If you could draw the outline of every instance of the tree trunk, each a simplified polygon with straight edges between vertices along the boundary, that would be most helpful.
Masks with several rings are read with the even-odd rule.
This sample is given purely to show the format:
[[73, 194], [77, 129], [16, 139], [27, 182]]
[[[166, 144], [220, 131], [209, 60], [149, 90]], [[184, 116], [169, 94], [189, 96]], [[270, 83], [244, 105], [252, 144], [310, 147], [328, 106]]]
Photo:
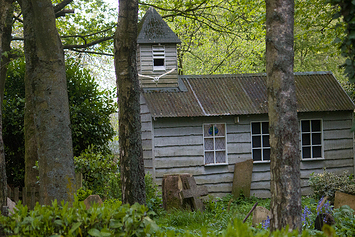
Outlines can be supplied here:
[[[71, 131], [70, 128], [69, 107], [66, 80], [64, 57], [61, 42], [56, 28], [54, 10], [50, 0], [26, 0], [21, 2], [24, 20], [25, 55], [26, 59], [26, 73], [25, 82], [27, 95], [26, 108], [28, 119], [30, 134], [26, 134], [26, 138], [35, 137], [31, 144], [27, 143], [25, 145], [34, 145], [37, 149], [37, 154], [39, 166], [40, 186], [40, 204], [50, 205], [53, 200], [72, 202], [75, 189], [75, 181]], [[34, 149], [33, 152], [31, 159], [34, 159]]]
[[267, 75], [269, 126], [271, 153], [271, 160], [270, 164], [271, 174], [271, 207], [272, 216], [270, 226], [271, 230], [281, 229], [289, 225], [289, 229], [296, 229], [301, 230], [301, 204], [300, 181], [300, 162], [299, 139], [299, 131], [297, 113], [295, 87], [293, 69], [294, 58], [293, 45], [294, 4], [293, 0], [266, 0], [266, 45]]
[[3, 55], [4, 52], [9, 52], [10, 50], [11, 37], [12, 25], [12, 15], [13, 9], [12, 4], [13, 0], [0, 0], [0, 62], [0, 207], [7, 206], [7, 184], [6, 167], [4, 147], [2, 132], [3, 128], [2, 123], [2, 105], [4, 94], [6, 75], [7, 69], [7, 65], [10, 61], [9, 56]]
[[137, 70], [136, 54], [137, 52], [137, 36], [138, 4], [138, 0], [119, 0], [119, 11], [118, 24], [115, 36], [115, 66], [117, 82], [119, 103], [119, 139], [120, 155], [121, 171], [122, 193], [122, 202], [132, 204], [136, 203], [145, 204], [146, 198], [145, 193], [143, 152], [142, 148], [141, 133], [140, 108], [140, 91]]

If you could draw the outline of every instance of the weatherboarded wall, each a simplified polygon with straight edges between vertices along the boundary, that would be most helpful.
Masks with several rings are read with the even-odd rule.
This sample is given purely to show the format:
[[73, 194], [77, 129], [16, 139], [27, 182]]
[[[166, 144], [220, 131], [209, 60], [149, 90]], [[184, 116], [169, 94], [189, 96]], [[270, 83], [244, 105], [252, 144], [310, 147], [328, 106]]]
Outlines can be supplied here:
[[[236, 116], [193, 118], [162, 118], [152, 119], [143, 100], [142, 109], [142, 133], [144, 148], [146, 170], [150, 170], [155, 176], [156, 181], [160, 186], [164, 174], [185, 173], [193, 174], [198, 184], [206, 185], [210, 194], [217, 196], [221, 196], [231, 193], [233, 179], [234, 165], [237, 161], [251, 159], [251, 140], [250, 123], [256, 121], [267, 121], [267, 115], [257, 115], [239, 116], [239, 122]], [[352, 125], [352, 112], [327, 112], [323, 113], [305, 113], [299, 114], [299, 119], [323, 119], [323, 136], [324, 160], [301, 161], [301, 182], [303, 194], [308, 194], [310, 190], [307, 181], [311, 173], [322, 172], [324, 167], [329, 171], [340, 173], [347, 170], [353, 174], [354, 168], [353, 139], [353, 134], [350, 130]], [[204, 166], [203, 134], [202, 123], [225, 123], [227, 128], [227, 153], [228, 165]], [[254, 163], [253, 170], [251, 192], [258, 197], [270, 197], [270, 172], [269, 163]]]
[[140, 98], [141, 118], [141, 128], [142, 134], [141, 132], [142, 139], [143, 155], [144, 159], [145, 173], [149, 173], [148, 172], [154, 176], [155, 174], [153, 163], [154, 158], [152, 154], [153, 154], [153, 150], [152, 141], [153, 137], [152, 120], [150, 113], [145, 100], [143, 96], [141, 94]]
[[159, 79], [158, 85], [149, 78], [138, 76], [141, 83], [142, 87], [177, 87], [177, 81], [178, 77], [177, 73], [177, 51], [176, 44], [164, 44], [165, 48], [165, 63], [166, 71], [153, 71], [153, 59], [152, 44], [141, 44], [138, 49], [137, 58], [138, 56], [137, 65], [139, 74], [147, 76], [153, 76], [151, 77], [159, 76], [172, 69], [175, 68], [176, 70]]

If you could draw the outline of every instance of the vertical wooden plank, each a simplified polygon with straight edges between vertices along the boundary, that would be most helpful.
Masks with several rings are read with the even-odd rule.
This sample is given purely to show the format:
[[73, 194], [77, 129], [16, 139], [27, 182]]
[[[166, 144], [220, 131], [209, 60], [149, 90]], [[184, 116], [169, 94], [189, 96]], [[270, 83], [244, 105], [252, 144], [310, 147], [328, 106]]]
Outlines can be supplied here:
[[11, 200], [12, 198], [12, 191], [10, 187], [8, 185], [8, 190], [7, 188], [8, 194], [8, 196]]
[[33, 210], [35, 206], [35, 201], [36, 187], [32, 187], [31, 190], [31, 204], [29, 208], [31, 210]]
[[27, 189], [28, 188], [24, 187], [22, 189], [22, 203], [23, 205], [27, 205]]
[[19, 199], [19, 187], [16, 187], [14, 190], [14, 202], [17, 203], [18, 203]]

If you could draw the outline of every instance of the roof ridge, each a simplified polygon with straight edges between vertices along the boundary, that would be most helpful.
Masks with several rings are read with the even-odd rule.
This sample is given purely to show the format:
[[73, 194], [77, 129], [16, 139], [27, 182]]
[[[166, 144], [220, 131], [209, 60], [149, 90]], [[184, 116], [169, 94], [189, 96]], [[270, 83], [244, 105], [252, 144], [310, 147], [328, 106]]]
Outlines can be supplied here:
[[[254, 77], [267, 76], [267, 74], [265, 73], [245, 73], [243, 74], [208, 74], [202, 75], [204, 74], [198, 75], [193, 75], [195, 74], [189, 75], [181, 75], [178, 77], [183, 79], [186, 78], [211, 78], [216, 77], [220, 78], [239, 77]], [[307, 72], [294, 72], [294, 75], [325, 75], [329, 74], [333, 75], [334, 74], [330, 71], [311, 71]]]

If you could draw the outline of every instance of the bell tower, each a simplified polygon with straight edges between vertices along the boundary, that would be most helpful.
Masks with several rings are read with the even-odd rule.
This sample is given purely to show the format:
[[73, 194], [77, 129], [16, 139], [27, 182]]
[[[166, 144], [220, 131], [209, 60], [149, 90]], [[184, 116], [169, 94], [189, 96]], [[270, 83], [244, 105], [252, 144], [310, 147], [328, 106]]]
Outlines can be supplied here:
[[169, 88], [178, 86], [177, 50], [177, 44], [182, 43], [176, 35], [153, 7], [150, 7], [143, 18], [138, 25], [138, 36], [137, 41], [138, 45], [137, 50], [137, 60], [138, 74], [141, 86], [144, 88]]

